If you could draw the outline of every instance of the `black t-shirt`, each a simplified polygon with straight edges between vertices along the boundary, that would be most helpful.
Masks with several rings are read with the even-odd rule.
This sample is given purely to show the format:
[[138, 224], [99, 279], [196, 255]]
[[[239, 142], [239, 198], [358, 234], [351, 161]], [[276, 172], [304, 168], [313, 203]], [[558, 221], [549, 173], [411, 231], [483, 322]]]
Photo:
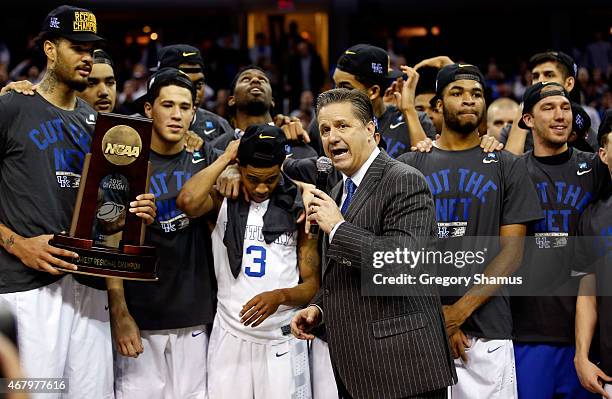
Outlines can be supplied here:
[[[506, 151], [486, 153], [479, 147], [461, 151], [445, 151], [434, 147], [430, 153], [411, 152], [402, 155], [397, 159], [419, 169], [425, 176], [436, 203], [436, 217], [438, 225], [438, 238], [446, 241], [461, 237], [473, 237], [471, 243], [478, 247], [482, 246], [487, 248], [485, 267], [480, 267], [479, 272], [483, 271], [486, 266], [499, 252], [499, 234], [501, 225], [524, 224], [541, 218], [541, 210], [537, 203], [537, 195], [533, 187], [524, 184], [525, 166], [513, 155]], [[512, 320], [507, 289], [502, 287], [497, 294], [474, 312], [462, 326], [464, 332], [473, 336], [491, 339], [510, 339], [512, 332]], [[458, 297], [442, 297], [443, 304], [453, 304]], [[466, 267], [457, 273], [473, 275], [474, 271]]]
[[[287, 155], [296, 159], [301, 159], [315, 157], [317, 156], [316, 151], [308, 144], [301, 142], [290, 142], [286, 147]], [[212, 141], [211, 145], [216, 153], [222, 153], [230, 142], [241, 137], [242, 133], [239, 128], [234, 130], [233, 134], [223, 135]]]
[[[79, 98], [73, 111], [62, 110], [49, 103], [39, 94], [26, 96], [12, 92], [0, 97], [0, 221], [21, 236], [32, 237], [44, 234], [51, 234], [69, 230], [80, 181], [84, 158], [90, 147], [97, 113], [87, 104]], [[24, 291], [38, 288], [56, 281], [60, 278], [25, 266], [15, 257], [0, 248], [0, 293]]]
[[205, 142], [211, 142], [218, 137], [226, 134], [231, 135], [234, 131], [226, 120], [220, 116], [201, 108], [197, 108], [194, 119], [191, 125], [190, 129], [200, 136]]
[[[408, 127], [404, 119], [402, 112], [397, 108], [393, 106], [389, 106], [383, 114], [378, 118], [378, 130], [386, 144], [386, 151], [391, 157], [396, 158], [402, 154], [410, 151], [411, 146], [417, 143], [411, 143], [409, 133]], [[427, 137], [435, 140], [436, 131], [432, 121], [425, 112], [419, 112], [418, 113], [420, 123]]]
[[189, 219], [176, 205], [176, 199], [184, 183], [193, 175], [207, 166], [206, 157], [197, 152], [193, 154], [183, 151], [175, 155], [165, 156], [151, 152], [152, 173], [150, 180], [150, 190], [156, 197], [157, 214], [155, 222], [147, 228], [146, 243], [157, 248], [158, 262], [158, 281], [150, 282], [124, 281], [126, 301], [129, 309], [140, 329], [147, 330], [173, 329], [211, 323], [213, 319], [213, 294], [212, 283], [213, 265], [210, 235], [205, 218]]
[[[386, 151], [391, 157], [396, 158], [402, 154], [410, 151], [411, 146], [416, 143], [410, 143], [408, 127], [404, 120], [403, 115], [399, 109], [390, 105], [380, 117], [376, 119], [377, 129], [386, 145]], [[311, 141], [310, 145], [315, 149], [320, 156], [325, 155], [316, 118], [311, 123], [309, 127], [309, 136]], [[427, 137], [435, 141], [436, 131], [432, 121], [425, 112], [418, 111], [418, 115], [420, 123]]]
[[528, 225], [528, 236], [534, 236], [526, 241], [523, 263], [519, 272], [523, 276], [524, 288], [540, 294], [536, 297], [526, 296], [513, 296], [512, 301], [515, 340], [519, 342], [543, 342], [559, 344], [571, 344], [574, 340], [574, 324], [576, 296], [579, 280], [571, 277], [571, 271], [575, 268], [572, 243], [568, 238], [574, 236], [580, 215], [597, 196], [609, 177], [607, 169], [595, 154], [582, 152], [571, 148], [566, 152], [552, 157], [536, 158], [531, 152], [522, 156], [520, 161], [526, 165], [532, 183], [536, 189], [540, 204], [544, 212], [544, 220]]
[[593, 204], [584, 211], [580, 219], [576, 235], [585, 237], [577, 242], [577, 262], [580, 269], [589, 273], [596, 273], [597, 301], [599, 328], [599, 346], [600, 367], [608, 376], [612, 371], [612, 311], [612, 256], [612, 194], [607, 199], [603, 199]]

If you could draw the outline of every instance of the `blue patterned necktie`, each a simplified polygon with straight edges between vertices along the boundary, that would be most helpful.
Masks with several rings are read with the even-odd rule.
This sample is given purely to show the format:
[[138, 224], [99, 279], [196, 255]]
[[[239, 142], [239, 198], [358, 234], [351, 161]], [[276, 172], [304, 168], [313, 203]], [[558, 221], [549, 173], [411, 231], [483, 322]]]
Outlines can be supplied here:
[[351, 202], [357, 187], [353, 181], [349, 178], [345, 181], [345, 190], [347, 195], [345, 200], [343, 204], [342, 203], [341, 211], [342, 215], [345, 215]]

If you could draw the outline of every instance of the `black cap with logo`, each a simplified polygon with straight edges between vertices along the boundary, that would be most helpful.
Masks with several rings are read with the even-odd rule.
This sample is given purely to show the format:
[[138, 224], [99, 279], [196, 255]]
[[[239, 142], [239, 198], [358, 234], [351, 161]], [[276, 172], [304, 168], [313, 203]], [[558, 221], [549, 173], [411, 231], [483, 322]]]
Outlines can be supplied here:
[[74, 42], [95, 42], [105, 40], [97, 35], [97, 25], [95, 15], [90, 11], [86, 9], [63, 5], [51, 11], [45, 18], [41, 31], [55, 34]]
[[241, 165], [249, 165], [262, 168], [275, 166], [282, 164], [286, 157], [286, 150], [287, 140], [283, 131], [279, 128], [273, 125], [263, 124], [257, 124], [255, 125], [250, 125], [246, 130], [240, 141], [237, 157]]
[[[192, 46], [184, 44], [177, 44], [163, 47], [159, 53], [159, 58], [157, 67], [151, 70], [155, 70], [168, 67], [179, 69], [187, 73], [193, 73], [204, 72], [204, 64], [203, 59], [199, 50]], [[181, 64], [194, 64], [199, 66], [197, 67], [179, 68]]]
[[445, 66], [439, 70], [436, 79], [436, 98], [442, 98], [442, 93], [445, 87], [454, 81], [463, 80], [473, 80], [479, 82], [485, 90], [486, 86], [486, 82], [484, 77], [478, 67], [470, 64], [451, 64]]
[[111, 66], [111, 68], [114, 68], [114, 65], [112, 59], [108, 53], [101, 49], [95, 49], [93, 52], [93, 63], [96, 64], [106, 64]]
[[337, 62], [337, 67], [341, 70], [356, 76], [377, 80], [382, 78], [395, 79], [403, 75], [398, 71], [389, 70], [390, 64], [390, 59], [386, 51], [378, 47], [366, 44], [358, 44], [346, 50], [339, 58]]
[[[527, 88], [523, 96], [523, 108], [522, 115], [524, 115], [531, 112], [533, 108], [538, 102], [547, 97], [554, 96], [564, 96], [571, 104], [571, 100], [568, 92], [563, 86], [555, 82], [539, 82]], [[522, 118], [517, 125], [523, 129], [528, 129], [528, 127]]]

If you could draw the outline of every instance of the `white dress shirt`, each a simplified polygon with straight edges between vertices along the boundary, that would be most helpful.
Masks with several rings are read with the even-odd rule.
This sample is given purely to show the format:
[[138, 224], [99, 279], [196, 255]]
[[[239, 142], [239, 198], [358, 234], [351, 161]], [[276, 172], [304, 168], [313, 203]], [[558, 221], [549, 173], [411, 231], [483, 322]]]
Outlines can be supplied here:
[[[355, 185], [357, 190], [371, 165], [380, 152], [379, 147], [376, 147], [371, 154], [364, 164], [359, 168], [357, 172], [350, 176], [351, 179]], [[343, 194], [341, 200], [341, 204], [340, 209], [346, 199], [348, 194], [346, 191], [346, 180], [350, 177], [342, 173], [343, 179]], [[332, 229], [329, 235], [329, 242], [330, 244], [335, 233], [337, 229], [344, 221], [344, 220], [337, 223]]]

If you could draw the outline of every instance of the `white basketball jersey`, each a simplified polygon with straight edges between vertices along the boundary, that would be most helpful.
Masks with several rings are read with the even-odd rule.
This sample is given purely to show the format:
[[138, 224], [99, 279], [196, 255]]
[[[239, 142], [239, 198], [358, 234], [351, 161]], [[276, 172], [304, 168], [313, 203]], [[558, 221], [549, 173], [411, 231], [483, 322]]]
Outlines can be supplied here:
[[238, 277], [234, 278], [230, 268], [226, 247], [223, 242], [227, 221], [227, 199], [222, 204], [212, 238], [213, 255], [218, 288], [218, 314], [223, 328], [245, 339], [263, 343], [286, 340], [291, 336], [282, 334], [281, 327], [289, 325], [296, 308], [281, 305], [276, 312], [257, 327], [245, 327], [240, 321], [240, 313], [244, 305], [255, 296], [261, 293], [281, 288], [290, 288], [298, 285], [299, 273], [297, 261], [297, 230], [291, 233], [283, 233], [273, 242], [269, 244], [265, 242], [262, 230], [264, 217], [270, 200], [260, 203], [251, 202], [246, 227], [243, 248], [242, 268]]

